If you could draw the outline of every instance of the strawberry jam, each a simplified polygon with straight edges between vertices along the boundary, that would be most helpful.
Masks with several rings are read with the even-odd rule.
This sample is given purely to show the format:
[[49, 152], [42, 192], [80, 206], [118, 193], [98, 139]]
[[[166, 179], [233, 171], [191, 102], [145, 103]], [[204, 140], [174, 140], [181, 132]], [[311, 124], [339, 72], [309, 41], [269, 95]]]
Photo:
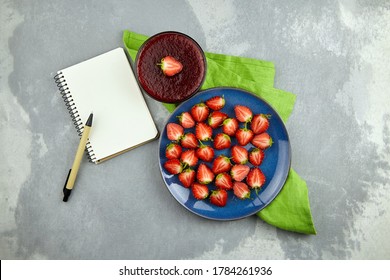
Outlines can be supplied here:
[[[191, 97], [198, 91], [202, 84], [205, 76], [206, 68], [206, 60], [203, 52], [200, 46], [191, 38], [184, 34], [176, 32], [163, 32], [150, 37], [141, 47], [137, 55], [136, 62], [136, 71], [140, 84], [147, 93], [156, 100], [168, 103], [179, 103]], [[177, 74], [170, 76], [165, 75], [158, 64], [161, 63], [161, 59], [170, 55], [180, 62], [183, 66], [182, 70]]]

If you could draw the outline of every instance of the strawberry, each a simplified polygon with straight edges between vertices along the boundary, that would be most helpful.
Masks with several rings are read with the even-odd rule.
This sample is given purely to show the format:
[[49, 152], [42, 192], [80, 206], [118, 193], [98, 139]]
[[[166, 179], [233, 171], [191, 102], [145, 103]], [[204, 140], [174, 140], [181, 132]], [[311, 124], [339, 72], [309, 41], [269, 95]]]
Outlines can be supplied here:
[[255, 167], [256, 168], [252, 168], [248, 174], [246, 180], [247, 184], [253, 189], [259, 189], [262, 187], [265, 182], [266, 178], [262, 171], [259, 168]]
[[191, 128], [195, 126], [195, 122], [190, 113], [188, 112], [183, 112], [178, 116], [179, 122], [182, 126], [182, 127], [187, 128]]
[[228, 118], [228, 115], [225, 113], [219, 111], [215, 111], [211, 113], [208, 118], [208, 122], [209, 126], [215, 129], [216, 128], [222, 124], [224, 120]]
[[165, 154], [166, 158], [169, 159], [175, 159], [179, 158], [182, 152], [182, 150], [181, 146], [175, 143], [171, 143], [166, 147]]
[[234, 182], [233, 189], [234, 195], [240, 199], [246, 199], [250, 197], [250, 190], [248, 186], [245, 183], [241, 182]]
[[233, 188], [233, 184], [232, 179], [230, 175], [226, 173], [221, 173], [217, 175], [215, 179], [215, 185], [217, 188], [229, 190]]
[[231, 150], [232, 156], [233, 161], [238, 164], [246, 164], [248, 161], [248, 151], [243, 147], [236, 145], [234, 146], [233, 146]]
[[177, 74], [182, 71], [183, 66], [180, 62], [171, 56], [167, 56], [163, 58], [162, 58], [160, 63], [157, 64], [162, 70], [165, 76], [173, 76]]
[[196, 154], [198, 157], [200, 159], [204, 161], [209, 162], [214, 158], [214, 149], [211, 147], [202, 143], [201, 143], [200, 147], [196, 150]]
[[268, 129], [269, 125], [269, 121], [270, 115], [260, 114], [254, 116], [251, 122], [251, 129], [254, 133], [255, 134], [259, 134], [264, 132]]
[[195, 104], [191, 109], [191, 114], [193, 118], [196, 122], [202, 122], [206, 120], [209, 114], [209, 108], [203, 103], [197, 103], [199, 104]]
[[214, 148], [218, 150], [220, 150], [224, 149], [229, 148], [231, 144], [231, 140], [229, 136], [228, 135], [223, 133], [218, 133], [214, 139]]
[[182, 163], [177, 159], [170, 159], [164, 163], [164, 168], [171, 174], [179, 174], [183, 169]]
[[196, 134], [191, 133], [187, 133], [181, 138], [180, 142], [182, 146], [182, 147], [190, 149], [194, 149], [198, 147], [198, 141], [195, 135]]
[[235, 135], [239, 144], [243, 146], [245, 146], [253, 139], [254, 135], [254, 134], [250, 129], [244, 128], [239, 128]]
[[167, 136], [169, 140], [175, 141], [179, 141], [181, 137], [182, 137], [184, 133], [184, 129], [181, 125], [174, 123], [168, 123], [167, 126]]
[[226, 118], [228, 119], [224, 120], [222, 127], [224, 133], [230, 136], [234, 136], [236, 132], [239, 127], [239, 125], [237, 119], [233, 118]]
[[211, 139], [212, 135], [212, 128], [208, 125], [204, 123], [198, 123], [196, 126], [195, 130], [196, 138], [202, 141], [207, 141]]
[[181, 155], [181, 158], [180, 158], [182, 162], [186, 165], [192, 167], [190, 166], [195, 166], [198, 162], [198, 158], [195, 153], [195, 150], [186, 150], [188, 151], [184, 151]]
[[212, 192], [210, 196], [210, 202], [215, 205], [219, 207], [223, 207], [226, 205], [227, 201], [227, 194], [226, 190], [222, 189], [217, 189], [219, 190], [212, 191]]
[[251, 164], [255, 166], [259, 166], [262, 162], [264, 158], [264, 152], [262, 150], [258, 148], [253, 148], [249, 154], [249, 160]]
[[239, 165], [235, 165], [231, 168], [230, 173], [232, 177], [233, 180], [237, 181], [241, 181], [246, 177], [250, 170], [250, 167], [246, 165], [237, 164]]
[[197, 178], [200, 183], [204, 184], [208, 184], [212, 182], [215, 176], [208, 166], [202, 163], [201, 163], [198, 168], [197, 174]]
[[263, 150], [273, 145], [273, 141], [271, 137], [268, 133], [264, 132], [264, 133], [259, 134], [254, 137], [251, 142], [254, 146]]
[[193, 170], [189, 168], [187, 169], [186, 169], [181, 173], [178, 176], [178, 177], [180, 181], [183, 185], [184, 187], [188, 188], [191, 186], [195, 179], [196, 172]]
[[241, 105], [237, 105], [234, 107], [234, 111], [237, 119], [241, 122], [246, 122], [244, 123], [250, 122], [253, 116], [253, 114], [250, 108], [246, 106]]
[[191, 188], [193, 196], [198, 200], [202, 200], [208, 197], [209, 193], [209, 190], [207, 186], [203, 184], [198, 183], [194, 182], [196, 183], [193, 183]]
[[225, 100], [223, 96], [215, 96], [206, 101], [206, 105], [211, 109], [216, 111], [221, 109], [223, 108], [225, 104]]
[[215, 174], [224, 173], [222, 172], [227, 172], [231, 169], [231, 165], [232, 165], [229, 158], [223, 155], [219, 155], [214, 161], [212, 166], [212, 170], [214, 173]]

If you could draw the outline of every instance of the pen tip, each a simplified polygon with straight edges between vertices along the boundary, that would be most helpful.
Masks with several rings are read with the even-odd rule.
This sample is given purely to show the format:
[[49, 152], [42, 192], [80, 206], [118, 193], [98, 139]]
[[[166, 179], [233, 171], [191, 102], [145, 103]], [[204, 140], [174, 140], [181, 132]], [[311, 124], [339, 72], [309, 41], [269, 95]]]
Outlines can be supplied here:
[[88, 118], [87, 122], [86, 123], [87, 126], [91, 126], [92, 124], [93, 117], [93, 113], [91, 113]]

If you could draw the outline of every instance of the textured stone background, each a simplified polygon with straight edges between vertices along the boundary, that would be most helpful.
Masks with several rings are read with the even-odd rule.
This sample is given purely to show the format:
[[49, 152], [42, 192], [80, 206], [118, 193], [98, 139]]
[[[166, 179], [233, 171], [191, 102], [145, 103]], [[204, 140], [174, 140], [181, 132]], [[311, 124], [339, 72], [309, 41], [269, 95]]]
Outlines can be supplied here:
[[[386, 1], [221, 1], [130, 1], [0, 1], [0, 259], [320, 259], [390, 259], [390, 244], [387, 239], [390, 217], [390, 94], [390, 3]], [[207, 51], [258, 58], [275, 62], [276, 68], [275, 86], [297, 94], [297, 104], [287, 126], [291, 140], [293, 159], [292, 165], [308, 184], [313, 216], [318, 232], [318, 236], [305, 236], [279, 230], [254, 217], [232, 222], [214, 222], [197, 217], [184, 209], [172, 198], [161, 180], [156, 159], [157, 145], [156, 141], [99, 166], [85, 163], [78, 178], [77, 198], [65, 205], [61, 202], [61, 191], [67, 170], [72, 162], [78, 139], [52, 78], [57, 70], [122, 45], [121, 33], [125, 28], [149, 35], [166, 30], [175, 30], [190, 34]], [[162, 105], [146, 98], [157, 125], [161, 129], [168, 115]]]

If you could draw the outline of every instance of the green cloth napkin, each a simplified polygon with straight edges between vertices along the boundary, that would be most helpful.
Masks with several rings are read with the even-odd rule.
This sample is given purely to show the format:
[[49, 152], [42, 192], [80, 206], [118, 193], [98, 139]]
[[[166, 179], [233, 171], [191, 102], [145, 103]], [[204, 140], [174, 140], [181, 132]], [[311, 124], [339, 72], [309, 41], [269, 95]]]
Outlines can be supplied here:
[[[205, 52], [207, 63], [207, 74], [201, 90], [220, 86], [241, 88], [247, 90], [256, 94], [268, 102], [278, 113], [285, 123], [292, 112], [295, 101], [295, 95], [288, 92], [273, 88], [275, 68], [273, 63], [249, 58], [239, 57]], [[284, 186], [276, 198], [265, 208], [257, 213], [256, 215], [266, 222], [277, 227], [285, 230], [308, 234], [316, 234], [316, 232], [312, 218], [306, 182], [291, 168], [288, 177]], [[130, 57], [134, 60], [139, 48], [148, 37], [144, 35], [125, 30], [123, 34], [123, 41]], [[171, 112], [177, 107], [173, 104], [163, 104]]]

